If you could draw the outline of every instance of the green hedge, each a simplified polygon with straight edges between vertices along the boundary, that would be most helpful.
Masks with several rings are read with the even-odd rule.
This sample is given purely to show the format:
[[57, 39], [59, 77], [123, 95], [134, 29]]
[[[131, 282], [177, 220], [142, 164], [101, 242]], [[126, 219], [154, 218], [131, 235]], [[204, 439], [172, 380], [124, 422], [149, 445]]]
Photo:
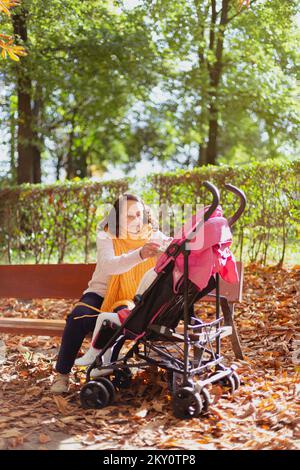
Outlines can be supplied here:
[[287, 248], [297, 250], [297, 242], [299, 238], [300, 216], [299, 197], [300, 161], [286, 162], [269, 160], [263, 163], [256, 163], [240, 166], [207, 166], [188, 171], [180, 170], [172, 173], [154, 174], [140, 180], [127, 178], [122, 180], [103, 182], [93, 182], [86, 180], [46, 185], [24, 185], [0, 191], [0, 223], [1, 263], [16, 263], [29, 262], [42, 263], [70, 261], [79, 261], [90, 262], [95, 260], [95, 248], [96, 226], [104, 214], [103, 204], [111, 203], [114, 199], [127, 190], [140, 194], [149, 205], [165, 203], [171, 205], [201, 203], [208, 204], [212, 198], [201, 184], [204, 180], [212, 181], [221, 191], [221, 202], [226, 216], [232, 215], [237, 206], [236, 198], [230, 193], [224, 190], [224, 183], [231, 183], [243, 189], [247, 197], [247, 208], [241, 219], [234, 227], [234, 252], [241, 259], [266, 263], [270, 260], [283, 263]]
[[95, 240], [96, 224], [103, 216], [103, 205], [110, 203], [121, 194], [128, 190], [128, 181], [122, 180], [103, 183], [82, 180], [74, 182], [58, 183], [51, 185], [40, 184], [36, 185], [25, 184], [11, 189], [4, 189], [0, 191], [0, 241], [2, 262], [19, 263], [31, 259], [36, 263], [48, 263], [53, 262], [62, 263], [65, 259], [67, 254], [73, 253], [73, 258], [87, 262], [89, 253]]
[[[203, 181], [208, 180], [213, 183], [221, 190], [221, 203], [226, 217], [232, 215], [237, 207], [237, 201], [235, 196], [224, 189], [224, 184], [230, 183], [240, 188], [245, 192], [247, 199], [247, 207], [243, 215], [233, 228], [234, 238], [234, 250], [240, 259], [265, 264], [270, 260], [275, 261], [282, 265], [286, 254], [287, 247], [299, 253], [300, 213], [300, 160], [289, 162], [268, 160], [263, 163], [257, 162], [241, 166], [208, 166], [195, 169], [191, 171], [178, 171], [174, 173], [151, 175], [148, 182], [151, 189], [151, 199], [155, 193], [159, 196], [160, 201], [167, 201], [172, 204], [183, 202], [190, 203], [194, 201], [207, 204], [210, 200], [207, 190], [202, 185]], [[146, 201], [150, 203], [145, 190], [144, 197]]]

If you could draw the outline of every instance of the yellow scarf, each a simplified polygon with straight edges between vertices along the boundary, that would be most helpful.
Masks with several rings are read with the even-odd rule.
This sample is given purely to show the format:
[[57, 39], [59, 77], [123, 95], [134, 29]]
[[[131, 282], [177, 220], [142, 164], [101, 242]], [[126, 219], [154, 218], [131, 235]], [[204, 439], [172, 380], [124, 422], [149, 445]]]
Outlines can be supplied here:
[[[123, 274], [112, 275], [109, 281], [106, 294], [100, 310], [103, 312], [109, 312], [119, 305], [129, 305], [129, 308], [133, 306], [130, 303], [134, 297], [138, 286], [144, 274], [156, 264], [156, 258], [152, 257], [141, 262]], [[116, 238], [110, 234], [113, 244], [115, 256], [119, 256], [126, 253], [130, 250], [134, 250], [142, 246], [151, 238], [152, 233], [152, 229], [149, 225], [145, 225], [139, 235], [134, 235], [128, 234], [126, 238]]]

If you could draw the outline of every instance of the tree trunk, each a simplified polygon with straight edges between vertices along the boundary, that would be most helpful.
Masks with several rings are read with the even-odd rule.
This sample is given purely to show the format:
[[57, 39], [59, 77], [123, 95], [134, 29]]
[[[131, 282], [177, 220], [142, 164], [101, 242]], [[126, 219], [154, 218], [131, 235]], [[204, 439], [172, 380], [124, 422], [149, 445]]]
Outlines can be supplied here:
[[75, 177], [83, 178], [87, 176], [87, 162], [88, 152], [80, 145], [76, 145], [75, 139], [78, 138], [78, 134], [75, 132], [76, 120], [76, 115], [78, 111], [78, 108], [74, 108], [72, 118], [70, 123], [71, 125], [71, 130], [69, 134], [68, 150], [66, 158], [66, 164], [65, 166], [67, 175], [67, 179], [71, 179]]
[[73, 157], [73, 144], [74, 132], [73, 127], [71, 133], [70, 131], [69, 140], [69, 144], [68, 151], [66, 159], [66, 176], [68, 180], [73, 178], [76, 176], [75, 173]]
[[32, 120], [32, 116], [30, 98], [30, 80], [21, 76], [21, 73], [18, 73], [17, 85], [18, 103], [18, 142], [17, 146], [18, 152], [17, 179], [18, 184], [21, 184], [25, 182], [33, 183], [34, 181], [33, 165], [34, 159], [33, 149], [31, 143], [33, 139], [32, 126], [31, 128]]
[[72, 114], [71, 123], [70, 121], [71, 126], [71, 130], [69, 134], [68, 151], [67, 150], [66, 161], [66, 176], [68, 180], [73, 178], [76, 176], [75, 172], [74, 163], [73, 150], [73, 146], [75, 134], [75, 125], [76, 109], [74, 109]]
[[32, 143], [33, 147], [33, 155], [34, 159], [33, 164], [34, 179], [34, 183], [41, 183], [41, 149], [43, 145], [43, 139], [41, 134], [39, 130], [41, 123], [43, 103], [42, 92], [42, 88], [40, 84], [41, 83], [37, 83], [35, 90], [35, 99], [33, 107], [33, 135], [34, 139]]
[[33, 182], [36, 183], [41, 183], [41, 154], [40, 150], [36, 145], [33, 150]]
[[76, 155], [74, 158], [74, 170], [75, 176], [77, 176], [81, 178], [85, 178], [87, 175], [87, 153], [80, 145], [80, 147], [76, 149]]
[[56, 180], [59, 181], [60, 179], [60, 174], [61, 170], [63, 167], [64, 154], [63, 153], [59, 148], [56, 153], [56, 162], [55, 166], [56, 174]]
[[[196, 9], [197, 25], [197, 30], [195, 36], [195, 40], [198, 44], [197, 50], [198, 60], [198, 68], [200, 76], [199, 98], [196, 103], [200, 110], [197, 121], [197, 126], [202, 139], [204, 139], [204, 128], [206, 121], [206, 100], [207, 98], [205, 88], [205, 84], [201, 78], [201, 72], [205, 66], [205, 20], [209, 12], [209, 4], [206, 5], [203, 11], [203, 4], [202, 0], [194, 0], [194, 4]], [[204, 140], [199, 144], [198, 151], [198, 156], [197, 165], [202, 166], [206, 165], [206, 144]]]
[[215, 165], [217, 161], [218, 151], [218, 135], [219, 125], [218, 116], [219, 110], [218, 106], [219, 88], [222, 76], [222, 65], [225, 31], [228, 19], [229, 6], [230, 0], [222, 0], [221, 18], [219, 24], [217, 24], [216, 2], [215, 0], [211, 0], [212, 13], [211, 16], [210, 42], [209, 47], [215, 56], [215, 60], [213, 64], [208, 63], [209, 81], [209, 86], [210, 90], [209, 97], [209, 125], [206, 158], [206, 163], [209, 164]]
[[15, 106], [11, 99], [10, 106], [10, 164], [11, 176], [13, 184], [16, 184], [17, 178], [16, 157], [16, 150], [15, 146], [16, 140], [16, 125]]
[[69, 152], [67, 159], [68, 164], [67, 165], [67, 179], [71, 179], [77, 177], [81, 178], [85, 178], [87, 175], [87, 156], [86, 152], [83, 151], [81, 147], [80, 147], [73, 149], [72, 153]]
[[217, 150], [218, 128], [218, 112], [216, 107], [212, 104], [211, 104], [209, 108], [209, 112], [210, 116], [209, 123], [208, 140], [206, 152], [206, 164], [216, 165], [217, 155]]
[[[18, 106], [17, 104], [18, 115], [17, 124], [18, 122], [17, 143], [18, 156], [17, 175], [17, 184], [28, 183], [37, 183], [41, 181], [41, 164], [40, 151], [37, 145], [37, 136], [34, 130], [35, 119], [31, 104], [32, 96], [32, 83], [28, 67], [28, 61], [25, 56], [16, 66], [17, 72], [17, 86]], [[15, 36], [17, 44], [20, 38], [25, 45], [27, 41], [27, 21], [28, 11], [23, 8], [20, 12], [12, 15], [12, 22]]]
[[205, 145], [203, 144], [199, 144], [198, 151], [198, 160], [197, 164], [198, 166], [202, 166], [206, 165], [206, 150], [207, 150]]
[[[26, 58], [17, 64], [17, 85], [18, 107], [18, 131], [17, 135], [18, 141], [17, 147], [18, 153], [17, 180], [18, 184], [25, 182], [33, 183], [33, 154], [31, 144], [33, 137], [31, 124], [32, 120], [31, 99], [31, 81], [24, 66], [26, 62]], [[25, 44], [27, 40], [27, 26], [26, 22], [28, 12], [23, 8], [20, 13], [14, 14], [12, 16], [12, 21], [17, 43], [20, 38]]]

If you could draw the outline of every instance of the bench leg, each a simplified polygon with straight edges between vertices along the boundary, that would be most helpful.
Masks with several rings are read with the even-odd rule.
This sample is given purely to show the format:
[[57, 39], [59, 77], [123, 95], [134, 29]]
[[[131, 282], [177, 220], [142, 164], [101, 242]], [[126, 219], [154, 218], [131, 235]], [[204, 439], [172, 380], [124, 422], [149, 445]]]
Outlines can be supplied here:
[[228, 302], [226, 298], [221, 298], [220, 301], [221, 301], [221, 305], [222, 311], [224, 316], [225, 326], [231, 326], [232, 328], [232, 335], [230, 336], [233, 350], [236, 358], [239, 359], [243, 360], [243, 354], [239, 337], [234, 321], [233, 317], [234, 313], [234, 306], [233, 304]]

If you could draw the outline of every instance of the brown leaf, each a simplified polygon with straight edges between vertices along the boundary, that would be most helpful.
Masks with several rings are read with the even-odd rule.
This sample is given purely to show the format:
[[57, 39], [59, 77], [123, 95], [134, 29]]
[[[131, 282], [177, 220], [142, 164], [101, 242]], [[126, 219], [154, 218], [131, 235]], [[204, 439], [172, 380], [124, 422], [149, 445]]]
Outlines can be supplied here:
[[0, 440], [0, 450], [6, 450], [8, 446], [7, 441], [1, 437]]
[[215, 404], [219, 401], [222, 396], [224, 392], [223, 388], [219, 385], [218, 384], [214, 384], [212, 387], [212, 393], [214, 396], [213, 400], [213, 404]]
[[65, 398], [59, 395], [54, 395], [53, 398], [55, 403], [57, 407], [60, 412], [61, 413], [65, 415], [69, 414], [71, 410], [68, 402]]
[[156, 401], [152, 403], [152, 408], [156, 411], [161, 413], [163, 412], [163, 408], [164, 406], [162, 402], [156, 402]]
[[82, 443], [83, 443], [87, 445], [91, 444], [91, 443], [95, 442], [96, 438], [96, 437], [93, 432], [89, 431], [86, 436], [85, 435], [82, 441]]
[[253, 403], [249, 403], [249, 404], [245, 410], [243, 414], [238, 415], [239, 419], [245, 419], [250, 416], [254, 413], [256, 412], [256, 408]]
[[13, 428], [6, 431], [2, 432], [1, 433], [1, 438], [9, 438], [18, 437], [22, 436], [22, 435], [21, 431], [17, 428]]
[[15, 448], [24, 444], [24, 440], [23, 436], [18, 436], [20, 437], [14, 437], [9, 439], [9, 447], [11, 448]]
[[[130, 389], [118, 393], [115, 405], [99, 410], [84, 410], [78, 404], [78, 394], [80, 382], [86, 379], [81, 371], [76, 371], [72, 395], [54, 399], [48, 392], [48, 377], [52, 372], [49, 362], [60, 344], [59, 338], [32, 337], [25, 338], [15, 335], [4, 335], [7, 351], [7, 362], [0, 365], [1, 387], [0, 448], [21, 448], [23, 440], [42, 434], [53, 432], [76, 436], [79, 445], [99, 445], [99, 449], [108, 445], [113, 449], [152, 447], [162, 449], [174, 448], [185, 449], [213, 448], [222, 449], [294, 449], [299, 439], [299, 379], [300, 367], [293, 364], [291, 350], [294, 339], [300, 330], [300, 317], [298, 305], [300, 300], [300, 270], [286, 269], [262, 269], [257, 265], [251, 268], [245, 267], [245, 277], [243, 301], [236, 305], [236, 324], [242, 339], [244, 361], [234, 361], [229, 337], [224, 339], [223, 351], [225, 364], [237, 363], [242, 384], [238, 392], [229, 399], [223, 393], [224, 389], [218, 385], [210, 387], [209, 391], [215, 401], [208, 414], [192, 420], [177, 420], [172, 413], [172, 398], [167, 389], [165, 373], [155, 369], [136, 374]], [[4, 316], [35, 318], [64, 318], [74, 306], [71, 300], [36, 300], [26, 303], [13, 299], [0, 299], [0, 309]], [[199, 315], [201, 319], [211, 321], [215, 316], [214, 306], [201, 304]], [[35, 442], [36, 448], [46, 450], [48, 445]], [[17, 349], [18, 345], [29, 346], [29, 352], [24, 348], [20, 354]], [[34, 348], [38, 344], [40, 349], [32, 354], [30, 347]], [[254, 412], [250, 403], [258, 410]]]
[[39, 442], [42, 444], [44, 444], [52, 440], [51, 439], [48, 435], [47, 435], [43, 433], [40, 433], [39, 436]]

